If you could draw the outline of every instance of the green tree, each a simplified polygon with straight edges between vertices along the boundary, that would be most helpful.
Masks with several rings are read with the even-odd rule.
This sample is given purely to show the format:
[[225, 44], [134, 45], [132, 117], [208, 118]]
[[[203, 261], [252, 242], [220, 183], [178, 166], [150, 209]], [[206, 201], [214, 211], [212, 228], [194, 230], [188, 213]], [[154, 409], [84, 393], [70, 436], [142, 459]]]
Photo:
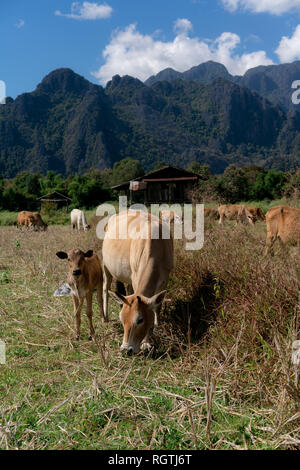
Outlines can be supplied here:
[[113, 172], [112, 176], [111, 181], [112, 186], [128, 181], [143, 175], [144, 171], [140, 164], [138, 160], [135, 160], [129, 157], [115, 163], [113, 167]]
[[63, 179], [62, 175], [57, 173], [53, 171], [48, 171], [45, 177], [42, 177], [39, 179], [41, 188], [41, 192], [43, 195], [56, 191], [63, 193], [67, 191], [67, 185], [66, 180]]
[[71, 183], [69, 184], [68, 193], [72, 200], [73, 206], [80, 208], [86, 208], [86, 209], [94, 207], [106, 200], [110, 199], [110, 192], [105, 188], [104, 188], [100, 179], [92, 178], [85, 176], [80, 176], [76, 175], [73, 179]]
[[245, 170], [234, 165], [229, 165], [226, 169], [223, 176], [220, 179], [219, 191], [220, 191], [225, 201], [231, 203], [235, 203], [249, 198], [249, 186], [247, 178], [245, 174]]
[[210, 167], [208, 164], [204, 164], [202, 165], [199, 163], [195, 161], [193, 162], [191, 162], [187, 168], [187, 170], [195, 173], [201, 176], [202, 180], [208, 180], [211, 176], [211, 172]]
[[286, 175], [280, 171], [270, 170], [267, 172], [258, 174], [256, 181], [252, 187], [250, 191], [250, 198], [254, 200], [273, 199], [282, 197], [284, 190], [284, 184], [286, 181]]

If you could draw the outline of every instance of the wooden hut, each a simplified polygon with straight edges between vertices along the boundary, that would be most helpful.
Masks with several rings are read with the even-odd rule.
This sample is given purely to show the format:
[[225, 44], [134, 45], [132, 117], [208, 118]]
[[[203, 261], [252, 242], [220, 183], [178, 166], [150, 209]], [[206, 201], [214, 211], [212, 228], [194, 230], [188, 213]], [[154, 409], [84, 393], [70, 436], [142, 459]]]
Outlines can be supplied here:
[[52, 205], [59, 209], [60, 209], [64, 206], [66, 206], [66, 212], [68, 212], [68, 207], [71, 202], [72, 202], [71, 198], [68, 197], [56, 191], [53, 192], [42, 196], [36, 199], [40, 201], [41, 205], [41, 212], [42, 210], [44, 205]]
[[173, 166], [166, 166], [154, 171], [153, 171], [135, 179], [112, 187], [113, 190], [117, 191], [120, 195], [123, 194], [127, 195], [131, 201], [136, 199], [135, 195], [139, 196], [143, 194], [144, 203], [181, 203], [190, 202], [190, 191], [195, 183], [197, 183], [200, 177], [196, 174], [187, 170]]

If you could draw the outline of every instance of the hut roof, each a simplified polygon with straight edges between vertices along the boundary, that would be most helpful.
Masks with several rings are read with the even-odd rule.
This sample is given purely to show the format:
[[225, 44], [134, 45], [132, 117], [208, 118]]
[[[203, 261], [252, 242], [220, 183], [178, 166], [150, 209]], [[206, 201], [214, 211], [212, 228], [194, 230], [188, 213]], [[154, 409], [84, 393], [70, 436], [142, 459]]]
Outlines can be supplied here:
[[[196, 181], [200, 178], [198, 174], [192, 172], [179, 167], [168, 165], [156, 170], [150, 172], [142, 176], [136, 178], [132, 181], [157, 182], [170, 182], [175, 181], [173, 182], [180, 181]], [[128, 188], [130, 184], [130, 180], [121, 184], [111, 187], [115, 190], [120, 190]]]
[[57, 191], [54, 191], [54, 192], [44, 195], [36, 199], [41, 201], [56, 202], [65, 202], [72, 201], [72, 199], [62, 194]]

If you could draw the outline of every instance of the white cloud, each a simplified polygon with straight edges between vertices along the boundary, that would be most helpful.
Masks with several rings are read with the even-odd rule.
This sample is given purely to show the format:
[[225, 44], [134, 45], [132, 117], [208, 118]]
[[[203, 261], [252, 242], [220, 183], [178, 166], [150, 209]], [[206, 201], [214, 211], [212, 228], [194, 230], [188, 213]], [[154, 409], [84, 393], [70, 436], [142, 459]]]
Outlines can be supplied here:
[[104, 85], [113, 75], [118, 74], [122, 76], [127, 74], [144, 80], [164, 69], [170, 67], [181, 72], [201, 63], [211, 60], [224, 64], [230, 73], [241, 75], [250, 68], [260, 65], [269, 65], [273, 63], [267, 56], [265, 51], [261, 50], [246, 54], [239, 55], [233, 53], [240, 42], [239, 36], [233, 33], [227, 32], [222, 33], [218, 38], [212, 41], [189, 36], [188, 31], [192, 29], [192, 24], [187, 20], [180, 19], [175, 22], [175, 36], [173, 40], [168, 42], [161, 41], [149, 35], [144, 35], [138, 31], [135, 24], [131, 24], [124, 30], [115, 31], [110, 42], [105, 48], [103, 52], [105, 63], [93, 75]]
[[25, 24], [25, 21], [22, 19], [21, 18], [15, 26], [18, 28], [22, 28]]
[[292, 10], [300, 10], [300, 0], [221, 0], [226, 9], [233, 12], [240, 8], [248, 10], [257, 13], [267, 12], [272, 14], [279, 15]]
[[300, 60], [300, 25], [298, 25], [295, 30], [293, 34], [290, 38], [283, 36], [276, 51], [275, 51], [279, 58], [281, 62], [291, 62], [295, 60]]
[[178, 18], [180, 19], [177, 19], [174, 25], [174, 31], [180, 33], [184, 34], [188, 32], [189, 30], [193, 30], [193, 27], [191, 22], [187, 19], [183, 18]]
[[92, 2], [83, 1], [82, 5], [78, 2], [73, 2], [71, 6], [71, 13], [65, 14], [60, 11], [59, 10], [55, 11], [55, 15], [80, 20], [89, 20], [104, 19], [110, 17], [112, 13], [113, 9], [109, 5], [105, 4], [91, 3]]

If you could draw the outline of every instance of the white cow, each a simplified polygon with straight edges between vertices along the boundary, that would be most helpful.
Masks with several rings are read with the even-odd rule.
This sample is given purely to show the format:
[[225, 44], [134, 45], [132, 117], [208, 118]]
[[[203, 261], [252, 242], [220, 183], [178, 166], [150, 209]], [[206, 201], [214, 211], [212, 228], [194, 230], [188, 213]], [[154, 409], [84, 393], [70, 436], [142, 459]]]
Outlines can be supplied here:
[[71, 224], [74, 230], [75, 229], [77, 225], [78, 232], [80, 230], [81, 224], [82, 226], [84, 231], [86, 231], [90, 229], [90, 227], [87, 223], [86, 217], [83, 211], [78, 209], [73, 209], [71, 212], [70, 217], [71, 215]]

